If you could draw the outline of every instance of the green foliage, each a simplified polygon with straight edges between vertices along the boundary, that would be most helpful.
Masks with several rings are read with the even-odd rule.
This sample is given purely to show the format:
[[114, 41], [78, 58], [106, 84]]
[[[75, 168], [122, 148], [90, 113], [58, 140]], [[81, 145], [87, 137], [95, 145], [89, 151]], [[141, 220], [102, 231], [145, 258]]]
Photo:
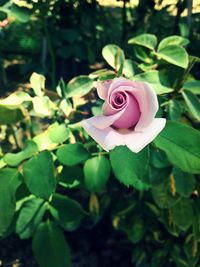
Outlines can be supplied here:
[[[101, 236], [103, 241], [106, 224], [110, 221], [109, 231], [111, 239], [117, 235], [115, 231], [120, 231], [120, 247], [127, 246], [134, 265], [138, 267], [192, 266], [198, 267], [199, 263], [200, 221], [199, 182], [200, 164], [200, 135], [197, 129], [199, 125], [199, 81], [191, 70], [198, 58], [190, 57], [186, 50], [189, 40], [176, 34], [158, 41], [154, 34], [142, 34], [129, 39], [130, 50], [124, 51], [117, 45], [113, 44], [106, 45], [101, 53], [106, 62], [112, 69], [106, 68], [95, 70], [87, 76], [85, 75], [78, 76], [66, 83], [64, 78], [60, 80], [54, 93], [49, 90], [49, 79], [54, 71], [51, 63], [51, 75], [47, 76], [47, 82], [45, 86], [45, 76], [33, 72], [27, 90], [20, 90], [0, 101], [0, 236], [4, 237], [14, 231], [22, 239], [32, 238], [33, 251], [39, 267], [71, 266], [70, 250], [64, 235], [72, 240], [82, 239], [82, 233], [90, 234], [98, 227], [104, 226]], [[94, 89], [97, 82], [122, 76], [135, 81], [148, 82], [158, 95], [159, 105], [158, 117], [165, 117], [168, 121], [164, 129], [150, 145], [138, 153], [133, 153], [125, 146], [117, 146], [110, 152], [104, 152], [87, 134], [81, 127], [79, 122], [92, 114], [96, 115], [102, 113], [102, 100], [97, 99]], [[66, 58], [70, 58], [77, 44], [83, 43], [78, 29], [63, 30], [54, 32], [53, 45], [59, 49], [65, 44], [70, 49]], [[32, 14], [40, 7], [33, 3]], [[26, 21], [28, 15], [21, 15], [21, 20]], [[52, 22], [49, 13], [48, 22]]]
[[84, 165], [84, 177], [85, 187], [91, 192], [98, 192], [104, 189], [107, 182], [109, 178], [110, 172], [110, 164], [108, 160], [104, 156], [100, 156], [100, 155], [96, 157], [94, 157], [92, 158], [87, 160]]
[[27, 186], [30, 191], [38, 197], [43, 198], [47, 200], [55, 190], [56, 188], [56, 180], [54, 176], [54, 168], [53, 159], [51, 153], [48, 151], [44, 151], [39, 154], [38, 155], [33, 157], [24, 164], [23, 169], [24, 179]]
[[124, 146], [119, 146], [121, 147], [117, 147], [111, 151], [110, 156], [111, 164], [116, 177], [118, 180], [127, 186], [132, 186], [138, 189], [139, 190], [143, 190], [148, 189], [149, 185], [148, 184], [148, 180], [144, 179], [148, 176], [148, 148], [144, 149], [140, 152], [137, 154], [135, 154], [128, 149], [128, 148]]
[[[34, 236], [33, 241], [33, 251], [37, 261], [38, 261], [39, 265], [39, 266], [44, 267], [48, 266], [51, 267], [56, 267], [54, 266], [61, 267], [65, 266], [67, 267], [71, 266], [70, 254], [70, 250], [68, 244], [66, 243], [64, 235], [55, 223], [47, 221], [48, 222], [42, 223], [40, 224]], [[44, 244], [45, 241], [45, 246]]]

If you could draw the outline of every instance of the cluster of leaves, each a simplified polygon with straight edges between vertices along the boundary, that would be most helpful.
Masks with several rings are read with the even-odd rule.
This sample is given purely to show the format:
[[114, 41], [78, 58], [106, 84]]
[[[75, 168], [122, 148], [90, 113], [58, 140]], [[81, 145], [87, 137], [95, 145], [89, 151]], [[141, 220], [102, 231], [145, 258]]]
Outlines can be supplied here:
[[[92, 73], [88, 76], [79, 76], [73, 79], [67, 84], [61, 79], [56, 89], [57, 93], [45, 90], [45, 77], [35, 73], [31, 76], [29, 89], [17, 92], [0, 101], [1, 148], [0, 169], [0, 236], [4, 237], [14, 232], [24, 239], [32, 237], [33, 252], [40, 267], [70, 266], [70, 250], [66, 240], [68, 232], [76, 231], [77, 227], [91, 228], [104, 219], [105, 212], [109, 212], [110, 220], [114, 231], [123, 231], [133, 248], [132, 260], [137, 267], [160, 267], [165, 266], [192, 267], [199, 266], [200, 236], [200, 182], [199, 178], [200, 168], [200, 135], [197, 129], [200, 118], [200, 107], [198, 98], [200, 83], [190, 73], [191, 67], [200, 59], [189, 56], [185, 48], [189, 41], [181, 36], [171, 36], [164, 39], [158, 44], [155, 35], [143, 34], [129, 40], [132, 51], [130, 58], [125, 58], [125, 53], [120, 47], [111, 44], [104, 47], [102, 53], [104, 59], [113, 69], [103, 69]], [[153, 143], [136, 155], [127, 148], [122, 146], [117, 147], [109, 153], [103, 151], [87, 134], [80, 126], [79, 121], [92, 114], [100, 114], [102, 102], [96, 98], [96, 94], [93, 89], [97, 80], [105, 80], [120, 76], [134, 80], [145, 81], [151, 84], [158, 95], [160, 104], [159, 117], [163, 116], [169, 119], [165, 128]]]

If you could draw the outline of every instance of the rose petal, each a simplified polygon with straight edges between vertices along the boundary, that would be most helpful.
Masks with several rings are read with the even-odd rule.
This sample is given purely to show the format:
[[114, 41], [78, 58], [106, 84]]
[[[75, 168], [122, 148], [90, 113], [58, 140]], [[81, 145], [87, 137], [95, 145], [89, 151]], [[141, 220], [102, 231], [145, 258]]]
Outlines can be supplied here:
[[97, 90], [97, 93], [100, 98], [104, 100], [107, 98], [109, 88], [112, 83], [112, 80], [108, 80], [103, 82], [98, 81], [96, 86]]
[[157, 118], [153, 120], [153, 121], [149, 126], [149, 127], [144, 130], [146, 131], [140, 132], [134, 132], [136, 131], [130, 132], [124, 135], [125, 141], [125, 143], [129, 149], [136, 153], [137, 153], [140, 151], [147, 145], [154, 140], [156, 136], [160, 133], [165, 126], [166, 122], [166, 119], [161, 118]]
[[152, 123], [157, 112], [159, 107], [157, 97], [154, 91], [150, 85], [146, 83], [137, 82], [137, 87], [134, 91], [133, 94], [137, 100], [140, 108], [141, 114], [140, 118], [136, 126], [135, 127], [135, 131], [142, 131], [146, 128]]
[[120, 118], [124, 112], [124, 110], [122, 110], [117, 113], [112, 115], [107, 116], [101, 115], [95, 116], [89, 119], [87, 119], [88, 122], [95, 127], [99, 129], [104, 129], [108, 127], [113, 124], [114, 124], [114, 122]]
[[90, 119], [88, 119], [81, 122], [82, 127], [86, 130], [86, 131], [104, 150], [108, 151], [113, 149], [114, 147], [122, 145], [125, 145], [123, 135], [120, 134], [116, 131], [110, 127], [107, 128], [103, 130], [97, 128], [92, 125]]
[[104, 150], [108, 151], [113, 149], [114, 147], [122, 145], [127, 145], [128, 148], [134, 152], [137, 153], [140, 151], [147, 145], [154, 140], [155, 137], [161, 132], [164, 127], [166, 123], [166, 120], [161, 118], [162, 119], [154, 119], [154, 120], [151, 125], [147, 128], [146, 128], [145, 132], [138, 132], [127, 130], [114, 130], [113, 128], [109, 127], [105, 129], [99, 129], [95, 127], [91, 123], [91, 119], [88, 119], [81, 122], [82, 127], [86, 130], [86, 131], [95, 141], [101, 145]]

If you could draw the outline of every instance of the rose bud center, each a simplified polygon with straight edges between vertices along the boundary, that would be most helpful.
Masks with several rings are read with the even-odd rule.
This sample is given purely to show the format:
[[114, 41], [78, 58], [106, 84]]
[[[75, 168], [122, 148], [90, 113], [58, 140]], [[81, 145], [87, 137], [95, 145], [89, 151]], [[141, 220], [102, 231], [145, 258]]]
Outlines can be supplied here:
[[141, 114], [140, 110], [139, 105], [136, 99], [132, 94], [121, 92], [117, 92], [112, 96], [111, 103], [112, 107], [116, 109], [119, 109], [119, 111], [123, 108], [125, 109], [123, 113], [120, 118], [115, 121], [112, 126], [113, 126], [120, 129], [125, 128], [127, 129], [135, 126], [137, 123], [139, 119]]

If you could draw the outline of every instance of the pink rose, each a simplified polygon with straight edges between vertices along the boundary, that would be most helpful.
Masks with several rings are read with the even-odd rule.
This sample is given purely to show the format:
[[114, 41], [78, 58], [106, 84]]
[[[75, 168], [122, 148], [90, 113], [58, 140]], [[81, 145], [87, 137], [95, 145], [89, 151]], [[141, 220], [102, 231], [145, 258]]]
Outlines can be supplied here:
[[103, 115], [96, 116], [85, 120], [81, 122], [82, 127], [87, 131], [89, 135], [107, 151], [112, 150], [115, 146], [126, 145], [131, 150], [136, 153], [140, 151], [153, 140], [163, 129], [166, 123], [166, 119], [160, 118], [154, 118], [158, 110], [158, 102], [156, 94], [150, 85], [146, 83], [132, 81], [121, 77], [106, 81], [102, 83], [97, 83], [97, 90], [99, 97], [105, 101], [103, 105]]

